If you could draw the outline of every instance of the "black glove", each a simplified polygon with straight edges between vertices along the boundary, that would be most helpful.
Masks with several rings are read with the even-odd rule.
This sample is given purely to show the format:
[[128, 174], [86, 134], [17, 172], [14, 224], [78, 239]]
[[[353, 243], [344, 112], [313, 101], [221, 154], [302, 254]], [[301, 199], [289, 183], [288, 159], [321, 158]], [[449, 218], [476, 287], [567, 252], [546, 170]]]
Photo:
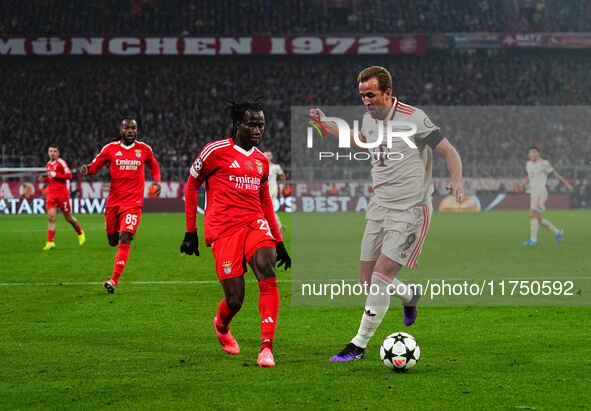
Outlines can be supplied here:
[[195, 256], [199, 256], [198, 241], [198, 236], [196, 231], [192, 232], [186, 232], [184, 239], [180, 247], [180, 252], [189, 255], [195, 254]]
[[292, 262], [283, 242], [282, 241], [276, 243], [276, 250], [277, 258], [276, 256], [277, 267], [281, 267], [283, 266], [285, 270], [289, 269], [291, 266]]

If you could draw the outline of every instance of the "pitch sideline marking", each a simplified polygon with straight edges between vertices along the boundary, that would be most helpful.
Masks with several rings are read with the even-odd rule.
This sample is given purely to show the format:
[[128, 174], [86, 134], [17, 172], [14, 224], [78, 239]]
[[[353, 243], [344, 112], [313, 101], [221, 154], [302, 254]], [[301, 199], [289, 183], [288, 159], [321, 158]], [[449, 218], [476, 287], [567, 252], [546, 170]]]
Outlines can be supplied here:
[[[100, 285], [104, 282], [6, 282], [0, 283], [0, 287], [23, 286], [39, 287], [48, 286], [71, 286]], [[174, 281], [132, 281], [126, 282], [127, 284], [140, 285], [199, 285], [220, 284], [215, 280], [178, 280]], [[557, 280], [559, 276], [547, 277], [537, 276], [539, 277], [515, 277], [496, 279], [496, 281], [505, 280]], [[469, 281], [472, 279], [466, 278], [432, 278], [427, 281], [460, 281], [464, 280]], [[277, 280], [278, 283], [294, 283], [298, 282], [305, 283], [314, 281], [306, 280], [295, 280]], [[578, 276], [565, 278], [568, 280], [590, 280], [591, 276]], [[342, 281], [347, 282], [356, 282], [359, 280], [349, 279], [327, 279], [328, 282]], [[249, 283], [256, 283], [256, 280], [245, 280]]]
[[[6, 283], [0, 283], [0, 286], [10, 287], [11, 286], [30, 286], [34, 287], [53, 286], [74, 286], [97, 285], [103, 285], [103, 282], [15, 282], [13, 283], [10, 282]], [[185, 285], [196, 284], [200, 285], [219, 284], [219, 282], [214, 280], [206, 280], [196, 281], [186, 280], [184, 281], [132, 281], [126, 282], [127, 284], [142, 285]], [[289, 283], [294, 282], [294, 280], [278, 280], [279, 283]], [[256, 280], [245, 280], [249, 283], [256, 283]]]

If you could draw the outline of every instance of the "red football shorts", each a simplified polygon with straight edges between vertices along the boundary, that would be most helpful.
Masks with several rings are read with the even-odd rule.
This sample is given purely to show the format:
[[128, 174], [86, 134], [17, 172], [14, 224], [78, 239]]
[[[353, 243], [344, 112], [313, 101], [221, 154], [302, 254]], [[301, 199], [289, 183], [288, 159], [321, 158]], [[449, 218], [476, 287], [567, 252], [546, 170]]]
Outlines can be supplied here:
[[247, 270], [246, 264], [258, 249], [265, 247], [269, 247], [275, 249], [275, 242], [268, 228], [268, 224], [263, 224], [253, 223], [249, 225], [242, 227], [237, 231], [230, 235], [217, 239], [212, 245], [212, 249], [216, 263], [216, 270], [219, 281], [240, 276], [244, 274]]
[[49, 210], [52, 208], [60, 208], [63, 213], [70, 213], [71, 211], [70, 202], [69, 204], [70, 197], [68, 193], [60, 195], [48, 195], [46, 202], [46, 209]]
[[108, 235], [112, 235], [122, 231], [135, 234], [139, 225], [141, 219], [142, 211], [140, 207], [129, 208], [122, 211], [118, 205], [113, 207], [107, 207], [105, 213], [105, 228]]

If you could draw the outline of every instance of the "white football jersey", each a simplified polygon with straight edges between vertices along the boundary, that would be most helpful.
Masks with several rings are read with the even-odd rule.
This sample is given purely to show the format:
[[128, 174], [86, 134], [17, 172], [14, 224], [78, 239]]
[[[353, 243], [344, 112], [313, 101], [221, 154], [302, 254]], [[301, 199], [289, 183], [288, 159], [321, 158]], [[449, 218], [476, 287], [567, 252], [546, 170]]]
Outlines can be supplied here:
[[541, 192], [546, 190], [546, 186], [548, 175], [554, 171], [554, 169], [550, 163], [546, 160], [540, 158], [536, 161], [528, 161], [526, 165], [526, 169], [529, 179], [529, 189], [531, 193], [536, 193]]
[[[393, 99], [393, 105], [384, 122], [384, 142], [377, 148], [370, 148], [372, 169], [372, 175], [374, 195], [372, 199], [379, 205], [388, 209], [405, 210], [424, 203], [428, 200], [433, 192], [432, 175], [432, 150], [423, 141], [430, 133], [439, 129], [422, 110], [402, 103], [396, 99]], [[401, 138], [393, 138], [392, 147], [388, 150], [386, 138], [387, 121], [403, 121], [413, 123], [417, 128], [416, 134], [408, 138], [419, 148], [412, 148]], [[361, 131], [367, 142], [373, 142], [378, 140], [378, 122], [367, 113], [363, 118]]]
[[268, 177], [269, 185], [269, 189], [271, 197], [275, 200], [278, 196], [278, 179], [280, 175], [284, 174], [283, 170], [279, 164], [271, 163], [269, 169], [269, 179]]

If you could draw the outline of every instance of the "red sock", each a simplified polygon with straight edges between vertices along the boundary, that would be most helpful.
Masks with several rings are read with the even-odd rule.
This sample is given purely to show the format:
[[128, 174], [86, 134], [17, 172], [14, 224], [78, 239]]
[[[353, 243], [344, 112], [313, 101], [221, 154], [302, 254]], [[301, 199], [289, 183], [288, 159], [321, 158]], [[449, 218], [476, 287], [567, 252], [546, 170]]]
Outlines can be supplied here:
[[258, 282], [260, 291], [259, 304], [259, 309], [261, 316], [261, 326], [262, 348], [272, 348], [272, 345], [275, 333], [279, 304], [279, 295], [277, 285], [276, 277], [271, 277]]
[[77, 223], [74, 227], [74, 229], [78, 235], [82, 234], [82, 230], [80, 225], [78, 224]]
[[118, 251], [115, 257], [113, 273], [111, 280], [115, 286], [117, 285], [120, 277], [126, 265], [129, 256], [130, 248], [130, 244], [118, 244]]
[[47, 239], [48, 242], [53, 242], [54, 240], [55, 235], [56, 231], [54, 230], [48, 230]]
[[218, 331], [222, 333], [226, 333], [228, 331], [230, 324], [232, 320], [239, 310], [233, 311], [228, 305], [225, 299], [222, 299], [218, 305], [218, 309], [216, 314], [217, 320], [217, 324], [221, 327], [218, 327]]

